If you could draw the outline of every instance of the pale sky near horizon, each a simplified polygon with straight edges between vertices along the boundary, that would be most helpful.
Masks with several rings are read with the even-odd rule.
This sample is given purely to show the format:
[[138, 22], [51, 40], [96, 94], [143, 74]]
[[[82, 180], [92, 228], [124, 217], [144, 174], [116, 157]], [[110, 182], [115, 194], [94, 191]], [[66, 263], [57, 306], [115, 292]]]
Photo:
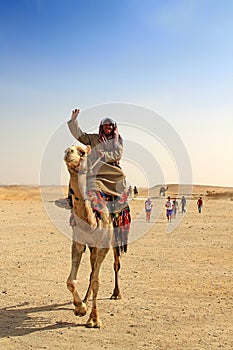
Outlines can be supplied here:
[[[153, 111], [166, 121], [183, 142], [191, 163], [194, 184], [232, 186], [233, 176], [232, 154], [233, 146], [232, 132], [233, 128], [233, 44], [233, 0], [122, 0], [118, 1], [98, 0], [0, 0], [0, 73], [1, 163], [0, 184], [40, 184], [41, 160], [56, 130], [63, 128], [67, 134], [67, 148], [72, 142], [66, 123], [73, 108], [78, 106], [83, 112], [96, 106], [114, 103], [131, 104]], [[134, 142], [142, 148], [148, 150], [148, 163], [152, 151], [154, 159], [159, 165], [155, 170], [155, 184], [157, 171], [162, 173], [166, 183], [177, 183], [176, 160], [164, 150], [157, 140], [151, 151], [152, 140], [144, 129], [151, 130], [146, 114], [141, 118], [135, 114], [135, 120], [130, 124], [142, 125], [139, 132], [119, 116], [114, 113], [114, 118], [120, 121], [119, 128], [124, 137], [126, 148]], [[129, 177], [138, 185], [144, 185], [143, 167], [135, 165], [133, 159], [123, 160], [123, 165], [129, 173]], [[85, 120], [85, 113], [80, 113], [80, 124], [84, 130], [91, 128]], [[175, 149], [173, 137], [164, 148]], [[61, 153], [61, 162], [59, 171], [64, 172]], [[53, 184], [53, 180], [48, 177], [48, 184]]]

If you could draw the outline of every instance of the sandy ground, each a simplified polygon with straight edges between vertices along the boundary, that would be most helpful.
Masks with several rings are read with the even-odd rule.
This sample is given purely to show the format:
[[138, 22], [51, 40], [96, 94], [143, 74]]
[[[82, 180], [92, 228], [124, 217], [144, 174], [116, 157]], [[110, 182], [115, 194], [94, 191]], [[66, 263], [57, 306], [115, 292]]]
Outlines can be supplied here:
[[[233, 233], [233, 189], [202, 187], [195, 186], [190, 205], [179, 226], [169, 234], [166, 230], [167, 226], [164, 210], [157, 219], [153, 210], [150, 225], [141, 218], [139, 228], [148, 225], [146, 233], [129, 245], [128, 253], [122, 256], [122, 265], [120, 273], [121, 300], [109, 300], [113, 287], [113, 253], [109, 252], [101, 271], [101, 286], [98, 299], [100, 315], [104, 326], [100, 329], [88, 329], [84, 326], [89, 315], [80, 318], [74, 317], [71, 294], [66, 287], [66, 281], [70, 268], [70, 239], [62, 234], [51, 222], [41, 201], [38, 188], [14, 186], [0, 188], [0, 208], [1, 276], [0, 297], [1, 303], [0, 326], [0, 349], [112, 349], [158, 349], [163, 350], [172, 349], [211, 350], [220, 349], [229, 350], [233, 348], [233, 281], [232, 277], [233, 257], [232, 253]], [[88, 250], [84, 255], [78, 278], [80, 291], [83, 296], [87, 286], [90, 269], [89, 264], [89, 255]], [[145, 198], [130, 201], [133, 220], [143, 208]], [[204, 198], [204, 205], [202, 214], [197, 213], [196, 199], [201, 193]], [[153, 198], [154, 208], [165, 199]], [[167, 194], [174, 195], [175, 187], [170, 187]], [[178, 213], [179, 219], [182, 214]]]

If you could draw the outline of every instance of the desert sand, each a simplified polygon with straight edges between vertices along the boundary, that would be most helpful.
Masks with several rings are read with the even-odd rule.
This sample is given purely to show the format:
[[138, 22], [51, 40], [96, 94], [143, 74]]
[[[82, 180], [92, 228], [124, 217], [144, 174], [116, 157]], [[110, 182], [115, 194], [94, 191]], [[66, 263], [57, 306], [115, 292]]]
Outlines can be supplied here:
[[[120, 275], [121, 300], [110, 300], [113, 287], [113, 255], [110, 251], [101, 269], [101, 285], [98, 298], [99, 310], [103, 326], [99, 329], [86, 329], [85, 324], [89, 315], [80, 318], [74, 317], [71, 293], [66, 289], [66, 281], [70, 268], [71, 241], [54, 226], [43, 205], [38, 187], [0, 186], [1, 220], [0, 232], [1, 248], [1, 282], [0, 291], [1, 303], [0, 326], [0, 349], [90, 349], [122, 349], [195, 350], [218, 349], [229, 350], [233, 348], [233, 280], [232, 276], [233, 258], [233, 188], [202, 186], [194, 186], [190, 198], [190, 204], [185, 215], [179, 212], [177, 220], [183, 219], [172, 232], [168, 233], [165, 210], [155, 219], [155, 209], [159, 203], [163, 205], [166, 198], [159, 198], [155, 190], [152, 198], [154, 205], [150, 225], [144, 221], [143, 213], [139, 220], [138, 229], [144, 228], [145, 233], [129, 245], [127, 254], [122, 255]], [[84, 255], [78, 276], [79, 289], [83, 296], [87, 287], [90, 269], [89, 262], [89, 254], [88, 249]], [[146, 193], [141, 188], [138, 199], [132, 199], [130, 203], [133, 221], [143, 209]], [[198, 214], [196, 202], [200, 194], [204, 200], [203, 212]], [[169, 186], [167, 195], [176, 196], [176, 186]], [[56, 198], [56, 187], [46, 189]], [[58, 208], [62, 213], [67, 209]]]

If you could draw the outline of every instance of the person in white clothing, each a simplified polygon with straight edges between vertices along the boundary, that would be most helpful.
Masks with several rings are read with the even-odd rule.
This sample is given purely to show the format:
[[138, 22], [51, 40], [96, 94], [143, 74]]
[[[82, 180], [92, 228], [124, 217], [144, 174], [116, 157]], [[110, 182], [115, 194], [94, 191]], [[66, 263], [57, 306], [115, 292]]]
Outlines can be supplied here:
[[165, 204], [166, 210], [166, 214], [168, 222], [171, 222], [172, 213], [173, 213], [174, 204], [172, 202], [170, 197], [169, 196]]
[[153, 204], [150, 198], [148, 197], [146, 201], [145, 202], [146, 221], [149, 222], [150, 222], [150, 217], [153, 205]]

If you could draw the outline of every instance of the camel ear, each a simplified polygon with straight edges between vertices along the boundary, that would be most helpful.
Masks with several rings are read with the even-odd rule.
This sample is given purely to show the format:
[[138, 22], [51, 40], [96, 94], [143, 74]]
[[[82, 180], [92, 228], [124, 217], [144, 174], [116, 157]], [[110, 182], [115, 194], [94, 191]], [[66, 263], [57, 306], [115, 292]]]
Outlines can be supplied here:
[[76, 145], [77, 152], [78, 151], [85, 152], [85, 147], [81, 145]]
[[91, 151], [91, 147], [92, 146], [88, 145], [86, 147], [86, 154], [88, 155]]
[[76, 146], [77, 151], [80, 156], [83, 157], [86, 153], [86, 149], [82, 146]]

